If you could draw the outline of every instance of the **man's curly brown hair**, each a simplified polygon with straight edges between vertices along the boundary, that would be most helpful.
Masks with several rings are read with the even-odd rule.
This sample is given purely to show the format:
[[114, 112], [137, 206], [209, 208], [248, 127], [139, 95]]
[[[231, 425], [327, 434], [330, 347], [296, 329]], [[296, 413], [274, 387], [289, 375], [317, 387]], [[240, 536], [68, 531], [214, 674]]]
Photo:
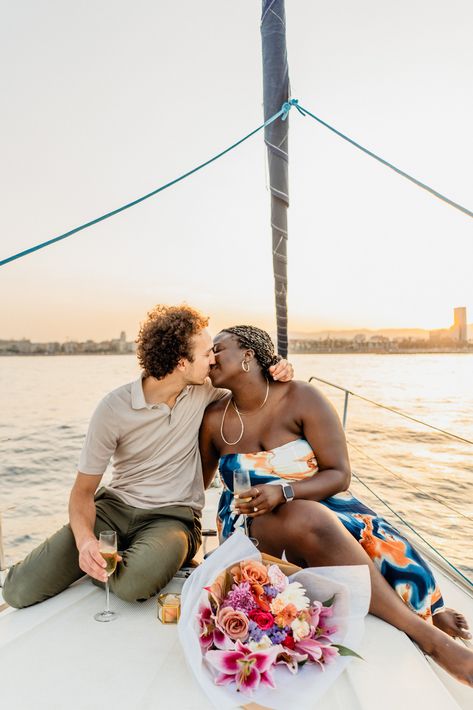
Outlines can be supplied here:
[[146, 321], [141, 325], [137, 341], [137, 356], [140, 364], [146, 375], [161, 379], [172, 372], [182, 358], [193, 361], [193, 350], [192, 337], [197, 334], [208, 325], [208, 319], [196, 310], [186, 305], [174, 306], [156, 305], [147, 315]]

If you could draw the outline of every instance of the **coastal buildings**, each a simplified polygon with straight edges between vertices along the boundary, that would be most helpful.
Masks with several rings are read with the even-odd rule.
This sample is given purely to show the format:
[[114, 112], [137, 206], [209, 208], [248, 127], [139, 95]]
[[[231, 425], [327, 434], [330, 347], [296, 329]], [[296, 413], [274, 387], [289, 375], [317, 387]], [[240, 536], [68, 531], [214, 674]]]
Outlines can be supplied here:
[[448, 328], [426, 331], [420, 331], [415, 337], [409, 336], [402, 336], [388, 337], [380, 333], [375, 333], [371, 336], [364, 333], [355, 334], [352, 338], [337, 336], [337, 333], [327, 334], [321, 337], [313, 337], [290, 339], [289, 344], [290, 353], [310, 354], [321, 353], [401, 353], [424, 352], [473, 352], [473, 337], [468, 338], [467, 311], [465, 307], [454, 308], [454, 324]]
[[135, 352], [136, 343], [126, 341], [126, 333], [122, 331], [119, 338], [105, 341], [97, 342], [91, 340], [87, 340], [83, 342], [75, 341], [68, 341], [64, 343], [54, 342], [42, 343], [32, 342], [26, 339], [18, 340], [0, 340], [0, 356], [5, 355], [65, 355], [88, 354], [127, 354]]
[[[303, 354], [326, 353], [401, 353], [424, 352], [473, 352], [473, 324], [467, 325], [467, 307], [456, 307], [454, 311], [454, 323], [448, 328], [432, 330], [404, 330], [366, 331], [360, 334], [355, 331], [306, 334], [289, 340], [289, 352]], [[89, 339], [83, 342], [69, 340], [64, 343], [57, 342], [37, 343], [27, 339], [15, 340], [0, 340], [0, 355], [69, 355], [92, 354], [128, 354], [136, 351], [136, 343], [127, 341], [125, 331], [121, 331], [119, 338], [98, 342]]]
[[461, 342], [467, 342], [467, 318], [466, 307], [458, 307], [454, 309], [454, 323], [452, 327], [452, 331], [454, 336]]

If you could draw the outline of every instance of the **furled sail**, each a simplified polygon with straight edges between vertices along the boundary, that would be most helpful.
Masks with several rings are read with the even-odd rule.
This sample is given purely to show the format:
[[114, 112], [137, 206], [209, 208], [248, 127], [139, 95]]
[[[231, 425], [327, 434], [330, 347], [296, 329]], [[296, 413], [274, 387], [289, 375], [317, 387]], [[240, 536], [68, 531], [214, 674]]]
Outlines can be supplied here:
[[[274, 284], [275, 296], [278, 352], [286, 358], [288, 347], [287, 320], [287, 209], [289, 204], [288, 189], [288, 141], [289, 117], [284, 121], [278, 119], [265, 128], [265, 141], [268, 152], [269, 177], [271, 197], [271, 220]], [[261, 26], [263, 67], [264, 120], [275, 114], [289, 98], [289, 83], [285, 28], [285, 13], [284, 0], [263, 0]]]

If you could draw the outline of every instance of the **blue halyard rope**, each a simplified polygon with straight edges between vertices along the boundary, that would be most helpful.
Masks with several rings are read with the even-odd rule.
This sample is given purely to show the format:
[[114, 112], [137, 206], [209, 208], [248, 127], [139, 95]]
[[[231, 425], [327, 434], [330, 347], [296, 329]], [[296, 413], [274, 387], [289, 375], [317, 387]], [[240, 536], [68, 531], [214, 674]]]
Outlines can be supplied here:
[[280, 110], [261, 125], [239, 140], [213, 157], [177, 178], [134, 200], [99, 217], [85, 223], [60, 235], [15, 254], [0, 261], [0, 267], [4, 265], [60, 241], [138, 204], [174, 185], [223, 156], [279, 118], [286, 120], [290, 110], [294, 106], [303, 116], [308, 115], [334, 133], [360, 150], [397, 173], [451, 206], [459, 210], [468, 216], [473, 217], [473, 212], [452, 200], [403, 171], [342, 133], [300, 105], [297, 99], [293, 99], [284, 103]]
[[215, 161], [241, 144], [273, 122], [281, 116], [282, 120], [286, 120], [288, 114], [293, 105], [285, 102], [279, 111], [268, 119], [261, 125], [233, 144], [216, 155], [180, 176], [171, 181], [140, 197], [105, 214], [87, 222], [67, 232], [15, 254], [0, 261], [0, 266], [4, 266], [8, 263], [21, 258], [71, 236], [132, 207], [150, 198], [181, 181]]
[[316, 121], [331, 131], [363, 152], [421, 188], [425, 190], [446, 203], [462, 212], [468, 216], [473, 218], [473, 211], [470, 210], [435, 190], [402, 170], [373, 152], [364, 147], [323, 120], [309, 111], [309, 110], [298, 104], [297, 100], [294, 99], [289, 102], [296, 106], [298, 110], [302, 115], [306, 114], [310, 116]]

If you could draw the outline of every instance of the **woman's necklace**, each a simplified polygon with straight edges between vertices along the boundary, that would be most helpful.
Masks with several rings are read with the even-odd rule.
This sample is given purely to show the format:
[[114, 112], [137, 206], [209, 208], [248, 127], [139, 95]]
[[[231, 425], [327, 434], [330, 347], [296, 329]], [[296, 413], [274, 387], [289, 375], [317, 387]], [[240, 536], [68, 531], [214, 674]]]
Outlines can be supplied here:
[[[232, 446], [238, 444], [241, 440], [244, 434], [244, 425], [240, 414], [249, 414], [244, 412], [240, 412], [232, 397], [228, 401], [225, 408], [222, 418], [221, 423], [220, 432], [222, 439], [227, 445]], [[233, 442], [229, 442], [225, 437], [223, 433], [224, 422], [230, 402], [231, 402], [234, 409], [240, 422], [241, 430], [240, 436]], [[269, 393], [269, 380], [267, 380], [266, 394], [262, 403], [254, 413], [262, 409], [266, 403], [268, 399]]]

